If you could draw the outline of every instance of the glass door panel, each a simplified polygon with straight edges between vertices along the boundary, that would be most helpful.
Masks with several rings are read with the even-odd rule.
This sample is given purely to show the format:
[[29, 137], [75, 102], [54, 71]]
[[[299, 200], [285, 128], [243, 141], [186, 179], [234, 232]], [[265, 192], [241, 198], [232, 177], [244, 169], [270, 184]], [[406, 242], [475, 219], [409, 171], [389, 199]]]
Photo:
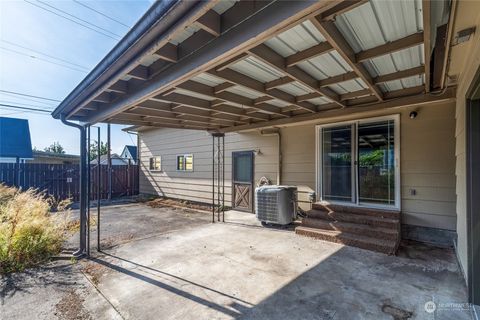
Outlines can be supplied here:
[[321, 132], [322, 138], [322, 178], [322, 199], [326, 200], [350, 202], [354, 202], [353, 173], [353, 152], [352, 141], [353, 125], [342, 125], [340, 126], [323, 128]]
[[388, 120], [379, 122], [363, 123], [358, 124], [357, 142], [358, 146], [358, 195], [359, 203], [365, 203], [381, 205], [395, 205], [395, 139], [394, 120]]

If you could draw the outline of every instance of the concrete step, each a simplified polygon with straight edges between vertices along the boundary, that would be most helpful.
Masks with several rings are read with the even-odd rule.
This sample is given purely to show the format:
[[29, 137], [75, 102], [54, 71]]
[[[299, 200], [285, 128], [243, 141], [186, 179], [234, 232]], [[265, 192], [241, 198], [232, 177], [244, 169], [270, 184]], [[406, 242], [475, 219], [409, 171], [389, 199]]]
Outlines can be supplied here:
[[374, 216], [341, 212], [329, 212], [321, 210], [310, 210], [307, 214], [307, 218], [317, 219], [321, 219], [331, 221], [336, 221], [352, 223], [392, 229], [395, 230], [400, 231], [400, 218], [386, 218]]
[[397, 241], [378, 239], [370, 237], [338, 231], [326, 230], [300, 226], [295, 229], [296, 234], [311, 237], [317, 239], [358, 247], [364, 249], [392, 255], [396, 252], [398, 245]]
[[326, 230], [337, 231], [354, 234], [362, 235], [378, 239], [383, 239], [388, 240], [397, 241], [401, 233], [396, 229], [374, 226], [363, 224], [344, 222], [312, 218], [307, 218], [302, 219], [302, 225], [300, 226]]
[[349, 206], [323, 203], [320, 202], [312, 204], [312, 209], [325, 211], [330, 212], [332, 211], [337, 212], [341, 212], [364, 215], [387, 218], [398, 219], [400, 218], [400, 211], [396, 210], [389, 210], [369, 208]]

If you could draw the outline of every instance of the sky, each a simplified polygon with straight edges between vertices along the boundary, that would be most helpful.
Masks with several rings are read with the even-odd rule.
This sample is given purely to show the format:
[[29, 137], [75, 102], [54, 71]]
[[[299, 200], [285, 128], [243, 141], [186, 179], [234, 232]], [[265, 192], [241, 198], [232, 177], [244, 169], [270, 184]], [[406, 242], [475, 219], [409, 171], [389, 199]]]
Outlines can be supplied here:
[[[135, 0], [131, 1], [105, 1], [68, 0], [62, 1], [27, 0], [11, 1], [0, 0], [0, 104], [5, 104], [38, 109], [53, 110], [79, 83], [128, 31], [147, 10], [151, 6], [152, 1]], [[62, 124], [59, 120], [53, 119], [48, 112], [27, 111], [0, 106], [0, 116], [28, 119], [33, 147], [42, 150], [57, 141], [64, 147], [66, 153], [79, 154], [79, 130]], [[126, 126], [112, 125], [111, 130], [112, 153], [120, 153], [125, 145], [136, 144], [136, 136], [121, 131]], [[106, 142], [106, 125], [100, 124], [102, 140]], [[50, 100], [18, 95], [11, 92], [46, 98]]]

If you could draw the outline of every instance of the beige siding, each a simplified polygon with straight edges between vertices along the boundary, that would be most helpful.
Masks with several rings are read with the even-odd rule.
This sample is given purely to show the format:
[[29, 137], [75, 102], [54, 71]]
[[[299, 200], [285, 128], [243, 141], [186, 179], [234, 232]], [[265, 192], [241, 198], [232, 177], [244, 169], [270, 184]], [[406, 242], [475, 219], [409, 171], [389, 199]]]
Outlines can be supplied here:
[[[454, 230], [456, 226], [456, 220], [455, 207], [456, 203], [455, 190], [455, 145], [454, 132], [455, 128], [454, 113], [455, 103], [445, 103], [421, 107], [418, 111], [418, 117], [413, 120], [409, 118], [409, 112], [416, 108], [407, 108], [400, 111], [401, 143], [401, 204], [403, 216], [403, 222], [408, 224]], [[282, 183], [299, 185], [299, 197], [302, 201], [307, 199], [307, 192], [315, 191], [315, 124], [282, 128], [282, 166], [283, 170]], [[385, 115], [389, 112], [383, 111], [368, 116]], [[416, 189], [416, 195], [409, 194], [411, 189]], [[347, 117], [335, 121], [352, 120]]]
[[[465, 97], [480, 66], [480, 32], [475, 32], [474, 36], [466, 43], [456, 46], [452, 48], [451, 64], [449, 74], [458, 78], [456, 109], [456, 126], [455, 130], [456, 144], [455, 152], [456, 158], [456, 196], [457, 200], [456, 204], [457, 222], [457, 251], [460, 262], [465, 272], [465, 276], [468, 276], [467, 263], [468, 252], [467, 247], [467, 222], [466, 199], [466, 133], [465, 135], [466, 119], [465, 115], [466, 107], [466, 101]], [[468, 27], [476, 26], [478, 31], [480, 28], [480, 15], [478, 15], [480, 8], [480, 2], [474, 1], [459, 2], [454, 32], [464, 29]]]
[[[146, 131], [140, 134], [140, 150], [141, 164], [140, 191], [144, 193], [202, 202], [210, 202], [212, 195], [212, 175], [211, 171], [212, 165], [212, 137], [204, 131], [169, 129], [158, 129]], [[227, 134], [225, 138], [225, 196], [226, 204], [230, 206], [231, 196], [231, 175], [232, 151], [255, 150], [259, 151], [255, 158], [255, 184], [263, 175], [276, 184], [278, 157], [277, 136], [263, 136], [258, 133], [235, 133]], [[194, 172], [183, 171], [185, 172], [176, 171], [176, 158], [177, 154], [193, 154], [194, 160]], [[150, 156], [162, 156], [162, 172], [152, 172], [148, 170]]]

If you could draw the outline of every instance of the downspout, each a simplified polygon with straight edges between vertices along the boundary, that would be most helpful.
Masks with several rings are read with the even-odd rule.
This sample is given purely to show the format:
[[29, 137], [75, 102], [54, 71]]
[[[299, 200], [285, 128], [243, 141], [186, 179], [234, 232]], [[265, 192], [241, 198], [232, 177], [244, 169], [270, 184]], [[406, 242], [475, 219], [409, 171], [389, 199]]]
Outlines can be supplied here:
[[73, 254], [74, 257], [79, 258], [86, 255], [86, 221], [87, 217], [86, 214], [87, 196], [88, 198], [87, 192], [86, 165], [87, 167], [86, 156], [86, 130], [84, 126], [67, 121], [63, 113], [60, 118], [63, 124], [68, 125], [66, 126], [74, 127], [80, 130], [80, 177], [79, 181], [80, 187], [80, 234], [79, 249], [75, 252]]
[[281, 134], [280, 129], [276, 128], [272, 129], [269, 129], [261, 130], [260, 133], [263, 136], [277, 136], [278, 160], [277, 163], [277, 185], [281, 185], [282, 169], [282, 159], [281, 138]]

